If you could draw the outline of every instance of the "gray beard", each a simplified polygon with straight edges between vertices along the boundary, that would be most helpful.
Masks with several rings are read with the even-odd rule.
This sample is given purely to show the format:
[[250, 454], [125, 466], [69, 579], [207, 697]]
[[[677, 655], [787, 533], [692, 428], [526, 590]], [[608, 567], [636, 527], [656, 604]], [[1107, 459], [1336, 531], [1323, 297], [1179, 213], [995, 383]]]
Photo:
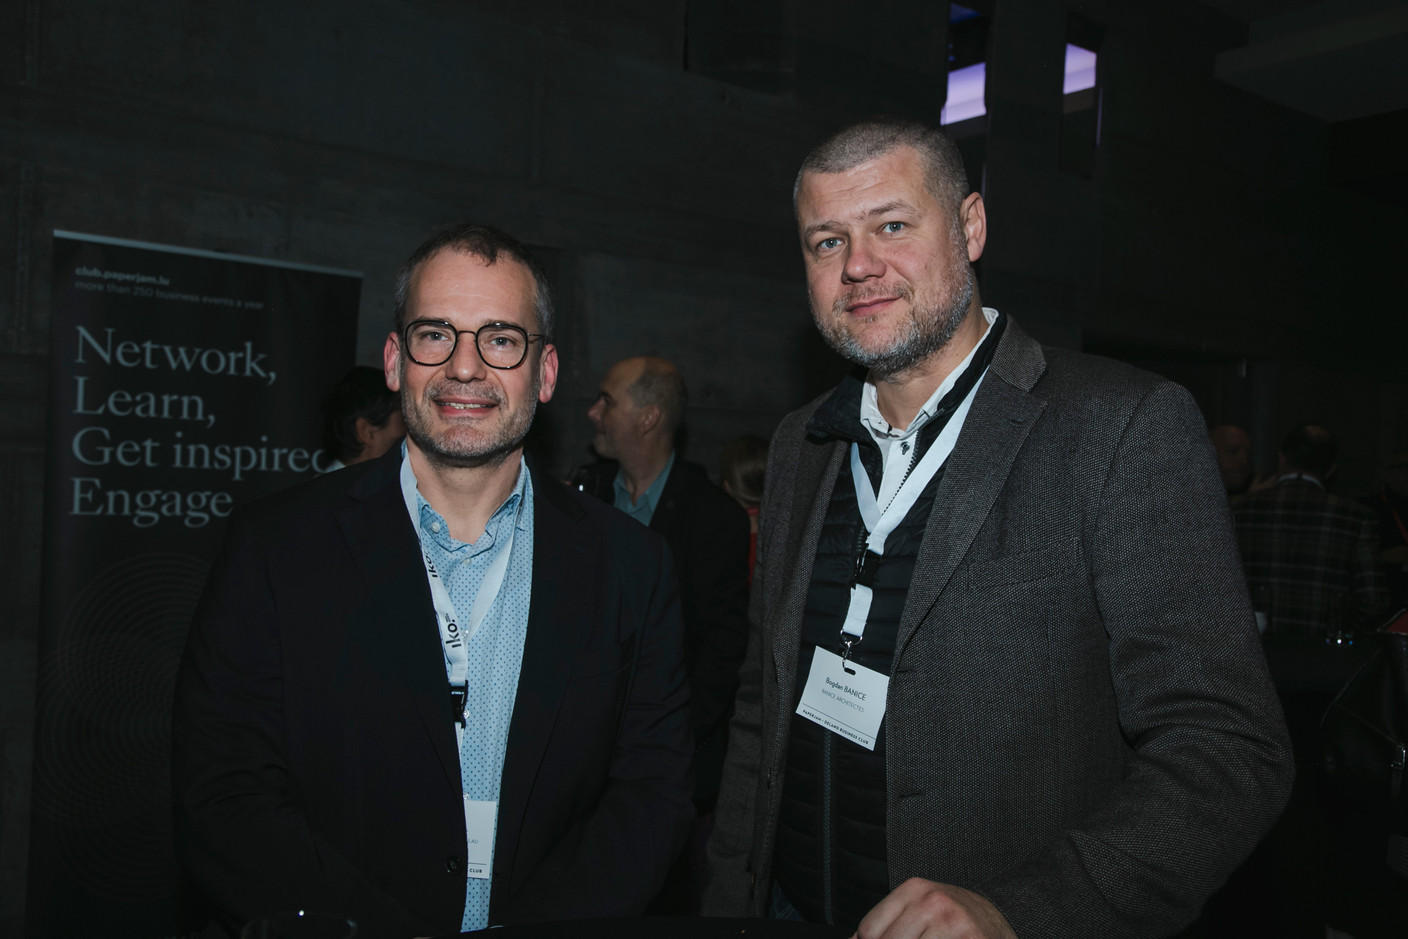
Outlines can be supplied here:
[[[501, 465], [514, 450], [521, 446], [527, 435], [527, 428], [514, 439], [497, 440], [491, 448], [479, 453], [467, 453], [441, 448], [420, 424], [407, 420], [407, 434], [430, 464], [445, 468], [472, 468]], [[530, 404], [528, 428], [536, 411], [536, 399]]]
[[866, 350], [841, 324], [846, 300], [839, 300], [831, 318], [821, 330], [824, 339], [836, 352], [851, 362], [864, 366], [878, 379], [889, 379], [914, 367], [945, 347], [965, 321], [975, 292], [975, 280], [971, 265], [965, 263], [959, 266], [963, 274], [962, 284], [946, 308], [914, 309], [912, 318], [904, 325], [903, 332], [888, 350]]
[[[521, 446], [527, 435], [536, 412], [539, 383], [535, 382], [527, 404], [528, 410], [521, 431], [491, 442], [482, 452], [462, 452], [441, 447], [416, 409], [407, 406], [404, 368], [400, 368], [402, 411], [408, 435], [429, 463], [435, 466], [447, 468], [472, 468], [501, 465], [514, 450]], [[495, 392], [495, 400], [502, 404], [502, 397]]]

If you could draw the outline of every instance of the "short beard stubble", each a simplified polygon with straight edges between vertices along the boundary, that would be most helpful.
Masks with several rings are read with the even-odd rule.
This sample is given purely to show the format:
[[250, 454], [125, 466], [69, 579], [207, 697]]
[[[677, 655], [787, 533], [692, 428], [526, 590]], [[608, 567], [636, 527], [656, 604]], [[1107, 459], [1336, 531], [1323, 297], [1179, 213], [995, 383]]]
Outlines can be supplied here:
[[[436, 439], [429, 424], [415, 404], [409, 401], [405, 376], [405, 358], [398, 363], [401, 391], [401, 407], [408, 435], [430, 464], [445, 468], [471, 468], [500, 465], [525, 440], [535, 415], [541, 383], [541, 374], [534, 363], [525, 361], [521, 367], [535, 368], [535, 376], [522, 414], [511, 416], [511, 423], [500, 427], [496, 437], [470, 445], [456, 447]], [[488, 384], [475, 389], [474, 394], [492, 399], [498, 408], [504, 408], [505, 397], [501, 389]], [[431, 400], [436, 383], [427, 385], [423, 393], [427, 400], [419, 403], [432, 407]], [[472, 388], [473, 384], [461, 386]]]
[[[888, 380], [914, 367], [945, 347], [965, 321], [975, 293], [975, 279], [971, 263], [957, 254], [967, 242], [961, 225], [956, 225], [950, 236], [956, 254], [950, 261], [950, 283], [955, 285], [946, 304], [941, 297], [931, 306], [922, 308], [915, 305], [914, 289], [907, 285], [860, 288], [838, 296], [833, 304], [830, 317], [817, 322], [823, 338], [832, 349], [849, 361], [866, 367], [876, 379]], [[866, 298], [873, 292], [876, 297], [896, 292], [911, 305], [911, 318], [898, 327], [899, 333], [887, 349], [877, 350], [866, 349], [844, 326], [847, 305]]]

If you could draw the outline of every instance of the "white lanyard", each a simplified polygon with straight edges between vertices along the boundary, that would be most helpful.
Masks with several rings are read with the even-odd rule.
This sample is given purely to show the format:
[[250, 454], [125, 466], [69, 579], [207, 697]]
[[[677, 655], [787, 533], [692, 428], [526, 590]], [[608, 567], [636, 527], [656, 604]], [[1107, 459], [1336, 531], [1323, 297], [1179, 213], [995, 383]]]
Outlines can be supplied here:
[[953, 450], [978, 388], [986, 374], [984, 370], [919, 463], [906, 477], [904, 465], [892, 460], [883, 475], [881, 492], [894, 492], [882, 510], [860, 457], [859, 445], [853, 443], [851, 450], [851, 473], [862, 520], [868, 532], [866, 554], [857, 565], [857, 581], [851, 587], [849, 605], [842, 628], [844, 649], [843, 658], [848, 658], [851, 647], [863, 637], [873, 597], [873, 590], [869, 583], [873, 573], [872, 566], [883, 554], [887, 537], [907, 515], [923, 491]]
[[[420, 542], [445, 657], [447, 675], [457, 707], [457, 731], [462, 731], [466, 698], [468, 662], [467, 643], [477, 632], [498, 594], [505, 578], [526, 494], [522, 494], [512, 520], [506, 541], [486, 570], [464, 629], [459, 626], [454, 606], [447, 589], [428, 552], [421, 536], [416, 479], [407, 453], [402, 462], [400, 478], [405, 503], [415, 531]], [[526, 472], [526, 466], [520, 461], [520, 474]]]

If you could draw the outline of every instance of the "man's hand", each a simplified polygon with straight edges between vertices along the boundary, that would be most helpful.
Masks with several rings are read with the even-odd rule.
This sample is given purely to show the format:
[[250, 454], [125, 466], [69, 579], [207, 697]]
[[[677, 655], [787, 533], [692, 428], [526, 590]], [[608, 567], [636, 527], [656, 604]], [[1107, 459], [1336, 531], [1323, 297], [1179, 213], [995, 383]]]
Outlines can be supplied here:
[[997, 908], [984, 898], [968, 890], [915, 877], [904, 882], [873, 908], [860, 923], [855, 939], [990, 939], [1016, 939], [1015, 933]]

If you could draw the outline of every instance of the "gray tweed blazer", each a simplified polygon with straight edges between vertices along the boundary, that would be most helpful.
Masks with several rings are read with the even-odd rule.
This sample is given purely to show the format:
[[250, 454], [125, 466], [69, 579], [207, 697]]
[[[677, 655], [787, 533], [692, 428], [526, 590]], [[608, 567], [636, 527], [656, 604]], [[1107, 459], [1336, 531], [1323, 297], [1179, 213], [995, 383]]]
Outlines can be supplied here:
[[[1117, 362], [1040, 346], [1010, 321], [941, 480], [902, 617], [887, 699], [887, 841], [891, 887], [914, 875], [965, 887], [991, 899], [1021, 937], [1165, 936], [1186, 925], [1274, 822], [1289, 795], [1293, 766], [1280, 708], [1268, 677], [1203, 419], [1185, 389]], [[709, 854], [711, 871], [704, 909], [710, 915], [763, 915], [769, 899], [772, 859], [797, 674], [800, 623], [821, 523], [847, 447], [804, 431], [821, 398], [784, 419], [771, 446], [750, 615], [752, 628]]]

